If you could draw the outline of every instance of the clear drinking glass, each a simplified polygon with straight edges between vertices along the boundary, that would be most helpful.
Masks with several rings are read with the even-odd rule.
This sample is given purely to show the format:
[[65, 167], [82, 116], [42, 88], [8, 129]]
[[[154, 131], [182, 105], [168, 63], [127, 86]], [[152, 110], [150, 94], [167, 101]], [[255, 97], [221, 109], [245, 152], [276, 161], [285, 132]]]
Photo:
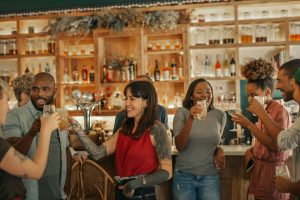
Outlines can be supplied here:
[[207, 112], [207, 101], [205, 100], [199, 100], [201, 101], [197, 101], [197, 105], [201, 107], [202, 110], [203, 111], [197, 114], [197, 119], [202, 120], [206, 118]]
[[[230, 109], [229, 108], [228, 113], [232, 118], [233, 115], [237, 113], [237, 114], [241, 114], [242, 113], [240, 109], [236, 108], [237, 109]], [[231, 131], [236, 132], [238, 131], [237, 127], [236, 122], [233, 122], [233, 126], [234, 124], [233, 129], [229, 130]]]
[[290, 178], [290, 174], [288, 168], [286, 164], [281, 165], [277, 166], [276, 165], [275, 175], [277, 176], [281, 176], [285, 178]]
[[62, 108], [56, 108], [56, 112], [60, 115], [60, 118], [59, 125], [58, 125], [60, 130], [65, 130], [69, 127], [68, 112], [66, 109]]
[[55, 106], [50, 104], [46, 105], [44, 105], [43, 110], [43, 115], [44, 117], [48, 117], [50, 115], [55, 112]]

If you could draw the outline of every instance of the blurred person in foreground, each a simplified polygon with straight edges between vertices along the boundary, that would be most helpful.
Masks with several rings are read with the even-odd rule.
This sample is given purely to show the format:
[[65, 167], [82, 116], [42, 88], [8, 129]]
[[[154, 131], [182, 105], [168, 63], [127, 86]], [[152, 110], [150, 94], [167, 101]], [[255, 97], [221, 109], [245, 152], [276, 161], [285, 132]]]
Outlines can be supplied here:
[[[3, 134], [7, 139], [7, 141], [11, 142], [16, 150], [32, 159], [37, 147], [37, 140], [39, 137], [41, 125], [40, 119], [41, 113], [42, 115], [44, 105], [49, 105], [54, 103], [56, 90], [54, 77], [50, 74], [45, 72], [42, 72], [35, 75], [31, 87], [30, 100], [28, 103], [21, 107], [13, 109], [7, 114], [7, 118], [4, 126], [3, 127]], [[75, 152], [69, 147], [69, 141], [67, 131], [55, 129], [51, 135], [51, 141], [50, 143], [48, 160], [45, 171], [40, 181], [23, 179], [23, 181], [27, 191], [27, 200], [36, 200], [41, 199], [41, 200], [66, 199], [69, 188], [69, 180], [72, 162], [72, 156]]]
[[[59, 117], [56, 112], [48, 117], [41, 117], [41, 131], [39, 139], [37, 145], [36, 151], [32, 158], [32, 160], [21, 154], [12, 147], [5, 139], [0, 137], [0, 192], [0, 199], [12, 200], [25, 198], [26, 194], [26, 190], [23, 185], [22, 181], [20, 177], [27, 179], [38, 179], [42, 177], [47, 162], [51, 132], [58, 127], [58, 121]], [[5, 82], [0, 78], [0, 110], [2, 113], [0, 116], [0, 125], [3, 125], [5, 121], [7, 113], [9, 109], [8, 104], [8, 90]]]

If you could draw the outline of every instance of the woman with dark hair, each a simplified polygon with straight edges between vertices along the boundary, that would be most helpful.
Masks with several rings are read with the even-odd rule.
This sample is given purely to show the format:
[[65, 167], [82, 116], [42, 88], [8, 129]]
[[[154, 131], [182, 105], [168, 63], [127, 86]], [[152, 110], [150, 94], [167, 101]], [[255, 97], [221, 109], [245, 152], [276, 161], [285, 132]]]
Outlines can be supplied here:
[[[248, 192], [254, 195], [255, 199], [265, 199], [284, 200], [289, 198], [289, 194], [279, 193], [276, 189], [273, 181], [275, 174], [275, 170], [276, 166], [283, 165], [289, 156], [289, 152], [280, 150], [277, 145], [272, 139], [262, 123], [260, 119], [259, 120], [256, 127], [257, 132], [250, 130], [255, 137], [255, 141], [254, 146], [246, 151], [245, 158], [245, 166], [251, 158], [255, 161], [255, 163], [251, 173], [249, 188]], [[242, 74], [247, 80], [246, 90], [249, 100], [259, 97], [264, 100], [264, 104], [266, 105], [265, 109], [277, 125], [284, 129], [290, 128], [291, 120], [288, 112], [285, 107], [278, 102], [272, 99], [272, 93], [274, 86], [273, 76], [275, 72], [273, 64], [261, 59], [257, 59], [249, 62], [242, 69]], [[242, 115], [234, 115], [232, 119], [244, 127], [249, 128], [255, 125]]]
[[96, 160], [111, 154], [115, 152], [116, 167], [118, 176], [115, 179], [117, 184], [116, 191], [116, 200], [139, 199], [156, 199], [154, 185], [161, 183], [172, 177], [171, 146], [167, 138], [166, 130], [163, 124], [156, 120], [157, 94], [152, 84], [147, 81], [135, 81], [128, 84], [124, 89], [125, 101], [126, 117], [122, 126], [111, 138], [99, 146], [95, 145], [86, 135], [79, 124], [74, 119], [70, 119], [73, 129], [79, 137], [84, 147], [92, 157]]
[[[209, 82], [204, 79], [200, 78], [193, 81], [190, 85], [183, 101], [183, 107], [177, 109], [173, 122], [173, 128], [175, 139], [175, 143], [179, 153], [176, 160], [173, 185], [174, 198], [177, 200], [195, 200], [201, 199], [220, 200], [220, 178], [217, 172], [225, 166], [225, 159], [223, 150], [218, 145], [220, 142], [223, 131], [226, 121], [226, 114], [213, 106], [213, 89]], [[206, 110], [197, 105], [197, 101], [206, 101]], [[204, 119], [198, 119], [197, 115], [203, 111], [207, 113]]]

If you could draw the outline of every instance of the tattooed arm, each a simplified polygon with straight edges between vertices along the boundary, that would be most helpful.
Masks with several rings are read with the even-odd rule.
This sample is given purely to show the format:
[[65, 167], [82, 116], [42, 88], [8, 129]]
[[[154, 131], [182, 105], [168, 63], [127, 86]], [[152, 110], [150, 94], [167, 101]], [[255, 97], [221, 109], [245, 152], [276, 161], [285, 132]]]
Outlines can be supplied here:
[[9, 173], [14, 175], [23, 177], [28, 178], [38, 179], [42, 176], [47, 163], [51, 133], [54, 130], [58, 128], [59, 114], [55, 113], [46, 118], [42, 116], [41, 120], [42, 124], [36, 151], [32, 160], [23, 155], [18, 152], [13, 148], [9, 149], [2, 159], [0, 163], [0, 168]]
[[168, 139], [166, 130], [164, 126], [164, 125], [159, 122], [157, 122], [151, 129], [151, 139], [152, 143], [156, 150], [157, 157], [159, 161], [159, 168], [154, 172], [142, 178], [135, 179], [131, 181], [128, 182], [125, 186], [123, 190], [123, 194], [128, 197], [131, 197], [133, 194], [135, 189], [142, 187], [149, 186], [153, 186], [157, 184], [159, 184], [171, 178], [172, 176], [172, 166], [171, 149], [171, 145]]
[[73, 130], [78, 136], [84, 148], [94, 160], [98, 160], [108, 155], [110, 155], [115, 152], [117, 139], [118, 134], [118, 130], [109, 140], [106, 141], [102, 144], [98, 146], [89, 138], [83, 130], [81, 126], [75, 119], [71, 118], [69, 118], [69, 120]]

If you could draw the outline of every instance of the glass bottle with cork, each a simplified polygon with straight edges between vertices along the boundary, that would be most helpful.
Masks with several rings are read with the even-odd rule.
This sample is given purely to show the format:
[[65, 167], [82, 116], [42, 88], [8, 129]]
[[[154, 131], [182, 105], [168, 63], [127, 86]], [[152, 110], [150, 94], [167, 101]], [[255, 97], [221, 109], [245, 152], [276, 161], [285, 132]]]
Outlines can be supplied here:
[[82, 81], [85, 82], [87, 82], [88, 78], [88, 70], [86, 65], [83, 65], [81, 72]]
[[177, 70], [177, 66], [175, 60], [175, 58], [172, 58], [171, 65], [171, 79], [174, 80], [178, 80]]
[[233, 54], [231, 57], [230, 64], [230, 76], [236, 76], [236, 65]]
[[95, 73], [94, 66], [92, 65], [90, 70], [89, 73], [89, 81], [92, 83], [94, 83], [95, 79]]
[[158, 64], [158, 60], [155, 60], [155, 64], [154, 75], [154, 80], [156, 81], [160, 81], [160, 72]]
[[217, 55], [216, 58], [215, 69], [215, 73], [216, 77], [222, 77], [222, 72], [221, 65], [219, 57], [219, 55]]
[[165, 80], [169, 80], [170, 78], [170, 69], [168, 65], [168, 61], [167, 63], [166, 61], [163, 69], [163, 79]]

